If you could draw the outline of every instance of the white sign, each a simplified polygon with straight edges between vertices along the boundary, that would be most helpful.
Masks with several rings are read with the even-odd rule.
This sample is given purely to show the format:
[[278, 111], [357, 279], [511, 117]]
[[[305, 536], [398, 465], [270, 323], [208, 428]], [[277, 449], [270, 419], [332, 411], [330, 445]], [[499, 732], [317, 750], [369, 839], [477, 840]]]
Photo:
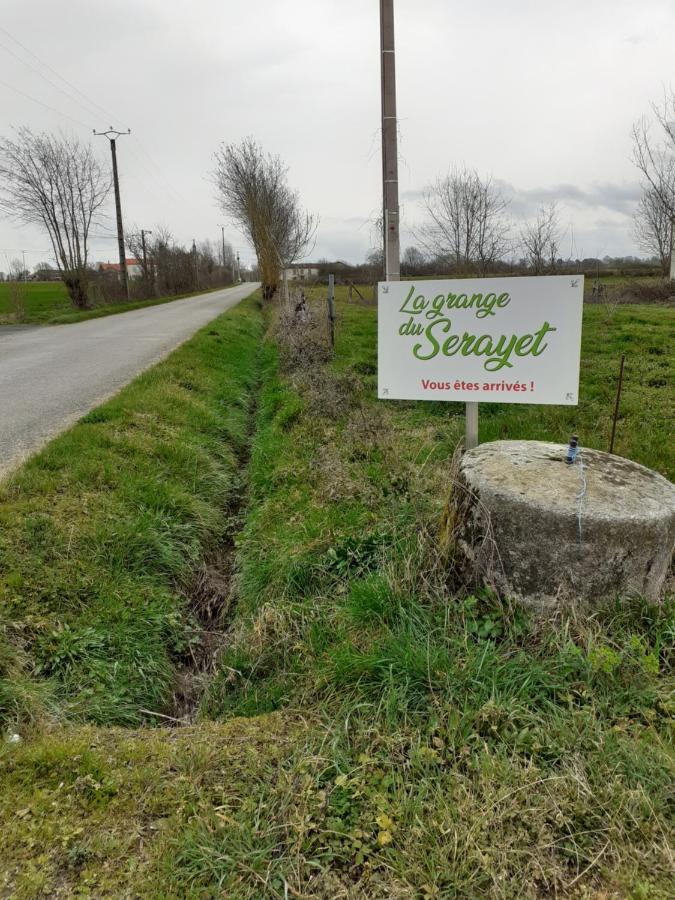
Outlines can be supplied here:
[[378, 398], [393, 399], [576, 405], [578, 401], [584, 277], [575, 275], [394, 282], [380, 283], [378, 297]]

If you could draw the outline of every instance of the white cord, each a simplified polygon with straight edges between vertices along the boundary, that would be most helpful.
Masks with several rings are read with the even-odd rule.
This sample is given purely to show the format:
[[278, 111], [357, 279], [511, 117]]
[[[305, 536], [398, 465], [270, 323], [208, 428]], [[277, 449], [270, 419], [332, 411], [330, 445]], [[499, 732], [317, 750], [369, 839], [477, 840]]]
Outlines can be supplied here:
[[581, 453], [581, 449], [578, 449], [577, 454], [579, 465], [580, 488], [576, 497], [577, 505], [577, 520], [578, 542], [580, 546], [582, 542], [582, 511], [583, 501], [587, 491], [587, 483], [585, 473], [585, 468]]

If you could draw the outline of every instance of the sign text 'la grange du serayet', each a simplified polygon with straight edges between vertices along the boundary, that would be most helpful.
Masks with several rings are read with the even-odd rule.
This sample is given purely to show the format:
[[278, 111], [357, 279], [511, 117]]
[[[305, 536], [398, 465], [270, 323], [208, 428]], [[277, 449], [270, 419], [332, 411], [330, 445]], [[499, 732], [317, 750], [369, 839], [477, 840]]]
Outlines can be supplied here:
[[390, 282], [379, 285], [378, 322], [378, 396], [382, 399], [424, 399], [470, 402], [497, 402], [576, 405], [578, 400], [583, 294], [583, 276], [544, 276], [427, 281]]

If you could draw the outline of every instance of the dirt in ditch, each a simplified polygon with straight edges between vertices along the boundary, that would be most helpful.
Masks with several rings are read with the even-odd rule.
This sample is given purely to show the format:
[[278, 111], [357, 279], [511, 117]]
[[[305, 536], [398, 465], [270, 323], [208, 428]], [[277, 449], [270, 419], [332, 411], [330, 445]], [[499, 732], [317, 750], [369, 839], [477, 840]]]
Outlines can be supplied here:
[[248, 501], [248, 469], [257, 416], [257, 400], [260, 384], [254, 390], [254, 400], [249, 415], [249, 427], [246, 443], [238, 456], [240, 481], [233, 491], [226, 512], [227, 528], [219, 547], [200, 563], [186, 592], [188, 607], [194, 623], [188, 650], [183, 656], [176, 673], [172, 697], [167, 710], [154, 716], [158, 725], [181, 727], [193, 724], [198, 717], [200, 703], [210, 682], [217, 672], [219, 660], [228, 645], [228, 636], [237, 601], [236, 568], [236, 538], [244, 526]]
[[234, 572], [234, 541], [228, 540], [213, 557], [199, 566], [189, 592], [189, 605], [196, 624], [191, 636], [189, 647], [176, 673], [172, 699], [168, 713], [172, 719], [165, 720], [168, 724], [189, 725], [196, 720], [201, 699], [210, 681], [217, 671], [219, 657], [227, 646], [229, 624], [236, 602]]

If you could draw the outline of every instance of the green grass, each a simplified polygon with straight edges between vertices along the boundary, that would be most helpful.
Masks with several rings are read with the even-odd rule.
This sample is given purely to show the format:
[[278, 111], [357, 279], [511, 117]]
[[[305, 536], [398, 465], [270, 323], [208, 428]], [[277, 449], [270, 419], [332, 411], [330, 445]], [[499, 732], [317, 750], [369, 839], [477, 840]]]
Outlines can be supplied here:
[[[545, 896], [663, 898], [671, 896], [674, 606], [622, 601], [544, 622], [486, 593], [474, 597], [452, 589], [436, 543], [455, 451], [463, 431], [462, 406], [442, 403], [379, 403], [376, 399], [375, 309], [340, 298], [336, 357], [307, 340], [300, 354], [274, 322], [261, 348], [260, 316], [252, 303], [228, 314], [155, 370], [107, 405], [29, 464], [3, 496], [0, 551], [6, 630], [0, 654], [9, 686], [11, 726], [27, 739], [0, 748], [0, 887], [10, 896], [78, 895], [196, 897], [539, 898]], [[586, 446], [606, 447], [619, 355], [627, 353], [627, 377], [618, 451], [673, 477], [665, 420], [672, 412], [671, 309], [586, 309], [580, 408], [481, 405], [481, 438], [526, 436], [565, 442], [574, 428]], [[247, 475], [247, 509], [236, 542], [236, 600], [196, 727], [168, 730], [63, 726], [64, 717], [134, 724], [136, 704], [160, 703], [190, 626], [175, 588], [228, 527], [223, 511], [246, 456], [247, 419], [259, 373], [256, 420]], [[324, 320], [312, 334], [325, 341]]]
[[[5, 282], [0, 284], [0, 324], [11, 324], [15, 322], [29, 324], [44, 324], [49, 322], [56, 316], [72, 312], [72, 305], [62, 282], [30, 282], [23, 284]], [[20, 310], [14, 309], [12, 305], [12, 296], [15, 292], [20, 298]]]
[[176, 666], [194, 639], [195, 625], [185, 595], [193, 571], [229, 528], [227, 504], [240, 486], [239, 460], [247, 445], [250, 408], [254, 398], [262, 320], [252, 299], [199, 332], [192, 340], [49, 445], [0, 488], [0, 718], [21, 721], [53, 709], [56, 716], [108, 723], [136, 724], [144, 718], [140, 708], [161, 711], [171, 697]]
[[[665, 845], [672, 832], [666, 786], [675, 774], [672, 752], [674, 605], [611, 604], [546, 625], [488, 595], [453, 598], [436, 544], [453, 452], [463, 430], [462, 407], [456, 404], [408, 403], [377, 404], [374, 309], [341, 302], [336, 360], [323, 367], [287, 365], [289, 354], [267, 346], [257, 435], [250, 464], [251, 509], [240, 540], [239, 604], [221, 676], [213, 680], [203, 710], [209, 717], [249, 716], [287, 708], [311, 710], [323, 720], [323, 768], [307, 774], [307, 825], [299, 846], [290, 837], [266, 857], [274, 873], [295, 871], [294, 888], [311, 893], [314, 861], [331, 871], [336, 891], [354, 883], [358, 896], [537, 896], [579, 888], [622, 896], [667, 897], [671, 862]], [[574, 429], [586, 445], [606, 447], [620, 350], [630, 357], [618, 451], [671, 475], [667, 419], [672, 410], [673, 379], [666, 351], [673, 322], [671, 311], [625, 308], [608, 317], [605, 309], [586, 309], [581, 400], [579, 409], [481, 405], [482, 438], [527, 437], [564, 441]], [[217, 850], [205, 835], [175, 879], [186, 886], [190, 867]]]
[[[0, 325], [17, 324], [37, 324], [41, 325], [68, 324], [95, 318], [100, 318], [137, 309], [163, 304], [188, 297], [199, 295], [210, 291], [197, 291], [173, 296], [132, 301], [127, 303], [112, 303], [98, 306], [85, 310], [74, 309], [62, 282], [29, 282], [25, 284], [15, 285], [6, 282], [0, 284]], [[20, 293], [19, 313], [12, 303], [12, 293], [17, 287]]]
[[[622, 275], [623, 274], [607, 274], [601, 272], [598, 279], [600, 284], [608, 286], [645, 285], [657, 285], [663, 283], [664, 279], [664, 275], [652, 274]], [[590, 274], [586, 276], [586, 283], [593, 283], [596, 279], [595, 275]]]

